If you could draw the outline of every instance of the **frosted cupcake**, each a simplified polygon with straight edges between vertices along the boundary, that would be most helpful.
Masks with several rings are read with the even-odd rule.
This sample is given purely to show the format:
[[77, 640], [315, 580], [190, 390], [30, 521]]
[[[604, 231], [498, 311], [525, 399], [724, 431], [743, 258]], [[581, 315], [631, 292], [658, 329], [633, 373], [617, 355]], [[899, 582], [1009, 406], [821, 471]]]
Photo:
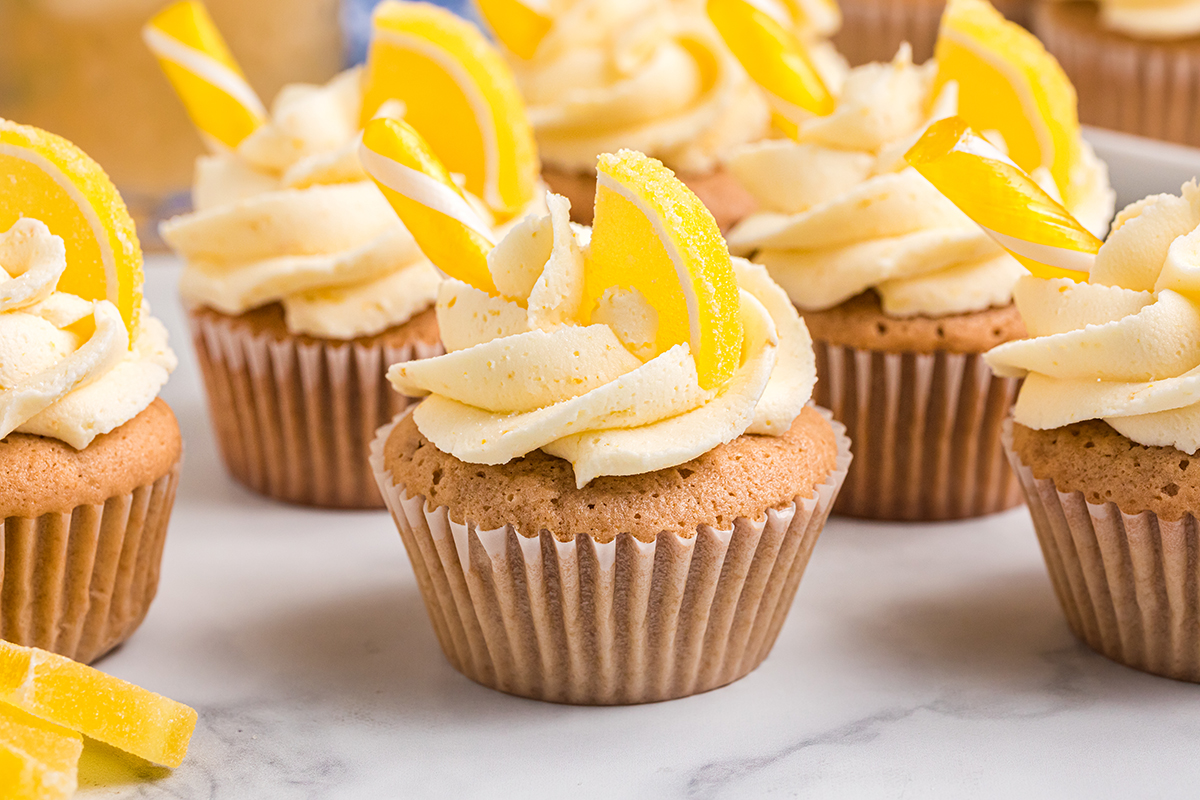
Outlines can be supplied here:
[[[933, 56], [941, 18], [946, 5], [945, 0], [838, 0], [844, 22], [833, 42], [850, 64], [854, 66], [889, 59], [904, 42], [912, 47], [915, 61], [923, 62]], [[1031, 0], [998, 0], [993, 4], [1006, 19], [1025, 27], [1031, 24], [1036, 3]]]
[[[701, 198], [724, 230], [753, 210], [753, 200], [724, 170], [724, 161], [734, 146], [765, 138], [770, 133], [770, 115], [766, 103], [708, 21], [703, 0], [555, 0], [532, 33], [486, 2], [479, 4], [502, 42], [527, 104], [544, 166], [543, 177], [552, 190], [570, 199], [575, 220], [589, 224], [595, 190], [596, 156], [626, 147], [662, 160]], [[773, 13], [808, 40], [821, 40], [838, 27], [837, 9], [821, 1], [783, 0], [769, 4]], [[832, 82], [844, 69], [840, 58], [826, 42], [813, 47]]]
[[[1055, 90], [1053, 65], [1028, 34], [1007, 23], [985, 4], [958, 1], [954, 6], [972, 16], [960, 23], [967, 33], [996, 32], [982, 42], [1016, 36], [1016, 45], [993, 54], [1008, 63], [1010, 74], [1035, 76], [1036, 83], [1020, 85], [1056, 109], [1046, 120], [986, 100], [1006, 73], [973, 71], [972, 52], [950, 51], [946, 62], [914, 66], [907, 46], [889, 63], [853, 68], [830, 114], [801, 120], [795, 140], [778, 140], [745, 147], [730, 161], [730, 169], [758, 199], [763, 209], [729, 233], [730, 249], [764, 265], [801, 311], [814, 338], [820, 377], [815, 398], [847, 426], [858, 456], [835, 510], [853, 516], [902, 520], [954, 519], [1000, 511], [1019, 502], [1019, 491], [1003, 457], [999, 429], [1017, 388], [1016, 381], [993, 377], [980, 355], [995, 345], [1025, 335], [1011, 293], [1024, 268], [904, 161], [904, 155], [930, 123], [960, 111], [980, 128], [999, 132], [1017, 161], [1035, 161], [1038, 179], [1092, 229], [1102, 233], [1113, 210], [1106, 169], [1068, 121], [1073, 109]], [[1036, 146], [1047, 139], [1058, 147], [1045, 153]]]
[[132, 219], [102, 168], [68, 142], [44, 131], [0, 120], [0, 173], [12, 178], [0, 187], [0, 529], [5, 561], [0, 581], [0, 638], [57, 652], [82, 661], [93, 661], [127, 638], [140, 625], [156, 592], [163, 546], [178, 479], [182, 448], [179, 429], [171, 410], [156, 396], [176, 364], [165, 330], [142, 300], [142, 258]]
[[1200, 250], [1200, 189], [1194, 181], [1183, 187], [1182, 197], [1156, 194], [1120, 211], [1086, 281], [1024, 277], [1016, 288], [1016, 301], [1031, 338], [998, 347], [986, 356], [996, 373], [1025, 379], [1005, 438], [1010, 457], [1023, 487], [1055, 590], [1073, 631], [1094, 649], [1130, 667], [1185, 680], [1200, 681], [1200, 631], [1195, 598], [1200, 595], [1200, 577], [1196, 565], [1200, 485], [1194, 465], [1200, 442], [1200, 308], [1195, 301], [1200, 284], [1196, 255]]
[[[357, 146], [362, 122], [378, 113], [402, 115], [426, 123], [435, 141], [462, 172], [481, 215], [492, 224], [492, 212], [509, 216], [535, 199], [538, 162], [516, 91], [500, 60], [474, 28], [442, 10], [418, 4], [384, 3], [375, 14], [376, 39], [365, 70], [349, 70], [323, 86], [285, 86], [266, 117], [250, 120], [245, 133], [197, 163], [193, 212], [162, 224], [162, 238], [187, 262], [179, 288], [188, 308], [217, 436], [226, 465], [236, 479], [256, 491], [289, 502], [347, 508], [382, 506], [367, 465], [367, 448], [375, 430], [405, 405], [383, 380], [388, 364], [442, 353], [433, 306], [440, 276], [358, 163]], [[166, 18], [152, 22], [151, 31], [187, 38], [188, 25], [204, 28], [204, 20]], [[198, 123], [224, 134], [221, 124], [247, 109], [239, 105], [213, 120], [194, 110]], [[466, 83], [458, 102], [429, 89], [459, 78]], [[486, 102], [478, 109], [466, 101], [466, 91]], [[452, 70], [425, 51], [458, 64]]]
[[[536, 699], [588, 704], [649, 702], [694, 694], [734, 681], [756, 667], [770, 651], [849, 460], [848, 442], [826, 417], [807, 405], [815, 374], [810, 339], [788, 298], [758, 266], [730, 259], [713, 218], [666, 168], [640, 153], [601, 156], [594, 232], [570, 225], [568, 200], [551, 195], [549, 217], [529, 217], [486, 253], [486, 271], [442, 284], [437, 307], [448, 355], [393, 367], [388, 376], [399, 391], [425, 399], [381, 430], [371, 455], [376, 477], [399, 526], [442, 647], [453, 666], [483, 685]], [[420, 143], [393, 122], [368, 127], [364, 147], [412, 166]], [[395, 183], [384, 162], [376, 176]]]
[[1080, 118], [1084, 123], [1199, 147], [1200, 143], [1200, 2], [1106, 0], [1102, 2], [1048, 2], [1039, 4], [1034, 15], [1034, 30], [1061, 63], [1078, 90]]

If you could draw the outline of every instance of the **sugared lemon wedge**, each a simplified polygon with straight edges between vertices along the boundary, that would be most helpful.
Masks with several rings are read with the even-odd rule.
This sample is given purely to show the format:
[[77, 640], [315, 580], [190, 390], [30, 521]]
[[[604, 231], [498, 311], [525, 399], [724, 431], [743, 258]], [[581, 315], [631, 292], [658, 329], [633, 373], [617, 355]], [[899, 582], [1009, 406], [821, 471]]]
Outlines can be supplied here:
[[262, 124], [266, 117], [265, 108], [249, 84], [203, 4], [197, 0], [181, 0], [162, 10], [143, 27], [143, 40], [154, 54], [197, 128], [210, 144], [233, 148]]
[[553, 19], [536, 0], [476, 0], [481, 15], [501, 43], [513, 54], [523, 59], [532, 58], [542, 40], [553, 26]]
[[998, 131], [1005, 141], [1010, 158], [1027, 173], [1042, 167], [1050, 171], [1062, 197], [1071, 205], [1071, 170], [1081, 157], [1080, 133], [1075, 90], [1058, 63], [1031, 33], [1007, 20], [985, 0], [949, 0], [944, 13], [935, 50], [938, 70], [933, 97], [948, 80], [959, 82], [959, 115], [976, 131]]
[[143, 260], [135, 226], [119, 194], [101, 167], [71, 142], [39, 129], [0, 120], [0, 175], [6, 180], [0, 191], [0, 231], [6, 231], [21, 217], [30, 217], [45, 223], [52, 233], [61, 237], [66, 245], [67, 266], [57, 288], [88, 300], [111, 300], [119, 310], [129, 330], [131, 346], [135, 339], [142, 300]]
[[740, 361], [743, 337], [738, 288], [727, 247], [714, 218], [697, 197], [663, 164], [636, 151], [624, 150], [599, 156], [593, 232], [586, 259], [584, 310], [589, 315], [610, 287], [638, 293], [657, 314], [658, 327], [652, 355], [681, 343], [689, 343], [703, 389], [719, 388], [731, 378]]
[[906, 155], [907, 161], [949, 199], [1036, 276], [1046, 278], [1066, 278], [1085, 282], [1102, 242], [1087, 230], [1060, 204], [1052, 198], [1021, 168], [987, 141], [970, 129], [961, 117], [951, 117], [933, 123]]
[[377, 7], [373, 17], [373, 38], [367, 61], [363, 104], [364, 126], [386, 100], [399, 100], [405, 105], [404, 119], [422, 134], [446, 168], [465, 177], [466, 189], [483, 200], [501, 221], [516, 215], [534, 198], [540, 170], [534, 138], [516, 82], [503, 58], [476, 27], [443, 9], [428, 4], [387, 0]]
[[43, 720], [80, 733], [152, 762], [172, 767], [178, 766], [184, 758], [198, 717], [193, 709], [69, 659], [40, 649], [23, 647], [0, 641], [0, 700]]
[[491, 229], [470, 204], [446, 168], [434, 154], [430, 146], [414, 128], [406, 122], [385, 118], [370, 121], [364, 130], [359, 156], [362, 166], [373, 179], [430, 261], [445, 273], [493, 295], [496, 289], [487, 264], [487, 256], [494, 244]]
[[812, 115], [824, 116], [832, 113], [836, 102], [823, 81], [804, 42], [783, 26], [779, 20], [759, 6], [762, 0], [707, 0], [707, 13], [727, 45], [746, 71], [768, 97], [776, 125], [790, 137], [796, 138], [801, 120]]
[[0, 703], [0, 795], [7, 800], [58, 800], [72, 797], [77, 786], [77, 769], [82, 747], [82, 739], [79, 734], [39, 719], [8, 704]]

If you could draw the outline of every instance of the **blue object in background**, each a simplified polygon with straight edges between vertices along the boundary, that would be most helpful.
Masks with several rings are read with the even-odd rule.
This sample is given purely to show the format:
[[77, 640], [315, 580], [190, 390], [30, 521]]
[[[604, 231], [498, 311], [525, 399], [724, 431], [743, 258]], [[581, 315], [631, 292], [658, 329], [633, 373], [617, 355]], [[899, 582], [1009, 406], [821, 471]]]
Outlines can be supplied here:
[[[380, 0], [343, 0], [342, 13], [342, 24], [346, 39], [346, 51], [349, 65], [362, 63], [365, 59], [370, 36], [370, 19], [371, 11]], [[473, 21], [479, 22], [471, 0], [430, 0], [436, 4], [443, 6]]]

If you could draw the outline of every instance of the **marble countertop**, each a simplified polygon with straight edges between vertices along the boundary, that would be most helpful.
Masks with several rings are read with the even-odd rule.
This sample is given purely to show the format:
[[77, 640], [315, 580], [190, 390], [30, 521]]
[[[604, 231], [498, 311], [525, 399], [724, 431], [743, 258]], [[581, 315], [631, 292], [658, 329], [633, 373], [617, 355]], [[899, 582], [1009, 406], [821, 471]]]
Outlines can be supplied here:
[[[757, 797], [1041, 797], [1193, 796], [1200, 776], [1200, 687], [1146, 675], [1108, 661], [1073, 639], [1055, 600], [1024, 508], [974, 522], [911, 526], [832, 520], [821, 537], [775, 650], [761, 667], [742, 681], [707, 694], [650, 706], [615, 708], [562, 707], [511, 697], [477, 686], [453, 670], [438, 648], [396, 529], [385, 512], [325, 512], [287, 507], [255, 496], [228, 479], [216, 455], [194, 357], [175, 292], [179, 267], [155, 258], [147, 268], [147, 296], [168, 327], [182, 364], [163, 394], [178, 415], [187, 442], [186, 463], [165, 554], [159, 595], [140, 631], [97, 666], [196, 707], [201, 717], [185, 764], [172, 772], [134, 763], [100, 746], [89, 745], [81, 765], [81, 798], [173, 798], [184, 800], [434, 797], [724, 798]], [[1148, 170], [1122, 166], [1121, 173], [1145, 179]]]

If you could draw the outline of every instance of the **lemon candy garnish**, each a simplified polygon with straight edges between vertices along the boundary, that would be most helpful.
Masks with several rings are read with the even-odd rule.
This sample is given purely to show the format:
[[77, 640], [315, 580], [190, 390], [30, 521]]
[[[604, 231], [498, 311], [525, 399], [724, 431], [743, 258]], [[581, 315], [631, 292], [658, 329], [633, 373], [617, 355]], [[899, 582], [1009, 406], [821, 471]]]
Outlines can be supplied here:
[[235, 148], [243, 139], [263, 124], [267, 116], [265, 108], [238, 65], [204, 5], [196, 0], [182, 0], [159, 12], [143, 28], [143, 39], [159, 61], [161, 67], [178, 94], [194, 124], [211, 147]]
[[523, 59], [531, 59], [553, 24], [553, 19], [544, 9], [544, 3], [537, 0], [476, 0], [476, 4], [482, 16], [497, 38], [510, 52]]
[[386, 118], [371, 120], [365, 129], [358, 155], [363, 167], [375, 182], [430, 261], [445, 273], [493, 295], [496, 290], [487, 262], [487, 255], [495, 244], [492, 230], [471, 205], [461, 189], [421, 135], [407, 122]]
[[0, 703], [0, 787], [6, 800], [65, 800], [73, 795], [77, 786], [77, 771], [83, 743], [79, 734], [40, 719], [6, 703]]
[[1085, 228], [1011, 159], [969, 128], [961, 117], [950, 117], [932, 124], [905, 157], [912, 166], [998, 243], [1036, 276], [1046, 278], [1069, 278], [1078, 282], [1086, 280], [1102, 242]]
[[366, 64], [362, 125], [389, 99], [404, 103], [406, 121], [422, 134], [436, 156], [452, 172], [464, 176], [466, 190], [483, 201], [501, 222], [518, 214], [535, 198], [540, 171], [534, 138], [516, 82], [502, 56], [476, 27], [446, 10], [428, 4], [385, 0], [373, 13], [373, 37]]
[[800, 123], [812, 116], [824, 116], [833, 112], [836, 102], [820, 75], [806, 45], [763, 6], [763, 0], [707, 0], [707, 13], [728, 47], [746, 71], [767, 96], [776, 126], [794, 140], [798, 136]]

